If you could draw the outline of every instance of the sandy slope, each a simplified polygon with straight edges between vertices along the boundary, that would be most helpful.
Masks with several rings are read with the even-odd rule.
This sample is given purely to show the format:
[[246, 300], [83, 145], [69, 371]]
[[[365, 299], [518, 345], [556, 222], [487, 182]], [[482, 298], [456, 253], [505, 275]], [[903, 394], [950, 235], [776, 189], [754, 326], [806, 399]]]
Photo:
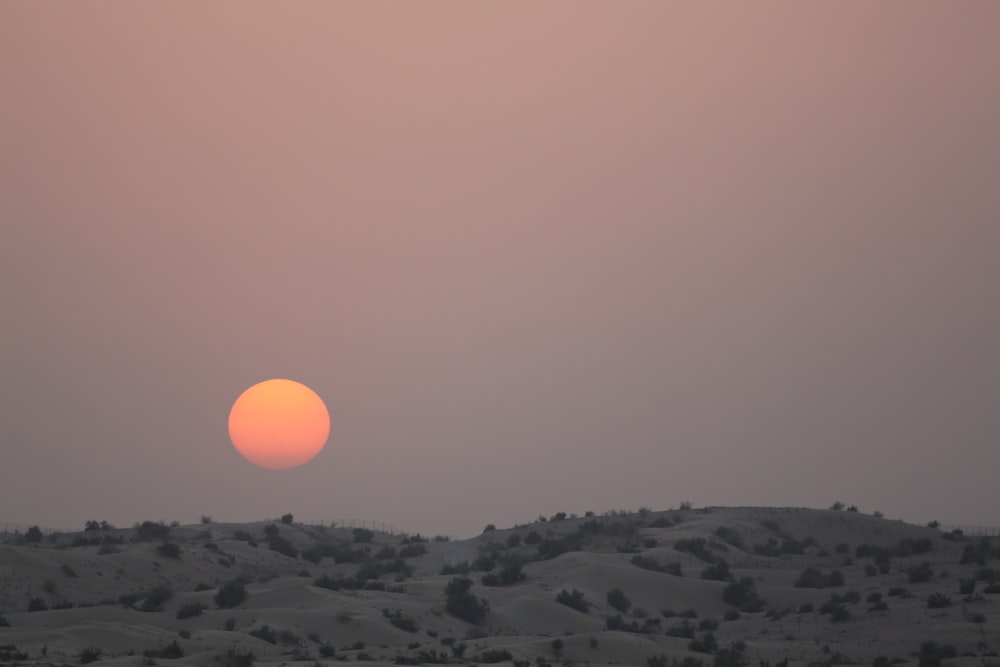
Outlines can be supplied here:
[[[0, 628], [0, 662], [79, 664], [85, 648], [99, 648], [101, 663], [220, 665], [230, 650], [253, 653], [258, 665], [304, 659], [325, 661], [374, 659], [373, 665], [418, 658], [473, 662], [490, 650], [509, 651], [511, 661], [645, 665], [649, 657], [696, 658], [711, 666], [719, 654], [690, 651], [691, 638], [668, 636], [668, 629], [683, 624], [717, 623], [717, 630], [696, 629], [696, 640], [713, 634], [720, 649], [739, 641], [746, 662], [789, 658], [792, 665], [844, 663], [870, 664], [878, 656], [916, 664], [915, 654], [926, 639], [953, 644], [961, 656], [951, 662], [982, 665], [980, 657], [1000, 649], [998, 594], [983, 593], [988, 582], [982, 579], [968, 598], [958, 592], [959, 577], [971, 577], [983, 566], [961, 562], [963, 551], [978, 541], [854, 512], [784, 508], [711, 508], [566, 519], [495, 530], [465, 541], [424, 541], [376, 533], [371, 542], [355, 542], [351, 530], [265, 523], [173, 527], [165, 538], [141, 542], [135, 529], [56, 535], [31, 545], [14, 539], [0, 545], [0, 605], [10, 626]], [[489, 602], [490, 612], [475, 626], [447, 612], [444, 591], [457, 574], [441, 574], [443, 566], [458, 566], [489, 554], [496, 556], [495, 574], [508, 558], [522, 564], [523, 579], [504, 586], [483, 586], [483, 571], [468, 571], [472, 594]], [[723, 620], [731, 606], [722, 598], [728, 582], [702, 579], [703, 558], [727, 561], [732, 578], [752, 577], [755, 592], [767, 604], [734, 620]], [[845, 584], [832, 588], [798, 588], [793, 585], [805, 567], [841, 572]], [[356, 578], [360, 568], [380, 565], [388, 574], [369, 573], [368, 587], [381, 590], [324, 587], [317, 577]], [[870, 574], [871, 556], [855, 557], [858, 546], [868, 544], [893, 550], [889, 574]], [[218, 608], [215, 598], [220, 586], [237, 578], [246, 583], [247, 598], [234, 608]], [[850, 618], [840, 623], [818, 610], [832, 595], [856, 591], [859, 600], [843, 603]], [[631, 628], [608, 630], [608, 619], [620, 615], [605, 599], [609, 589], [623, 590], [632, 604], [620, 620]], [[592, 605], [586, 614], [555, 601], [563, 589], [580, 591]], [[683, 576], [645, 569], [631, 562], [636, 555], [661, 563], [678, 563]], [[159, 587], [171, 589], [173, 595], [152, 610], [142, 611], [144, 594]], [[800, 553], [770, 554], [758, 546], [807, 541]], [[927, 582], [910, 583], [907, 570], [927, 561], [934, 575]], [[705, 555], [677, 551], [678, 540], [704, 540]], [[383, 548], [420, 550], [404, 559], [374, 558]], [[161, 651], [175, 643], [184, 656], [142, 658], [145, 651]], [[930, 610], [926, 599], [935, 592], [949, 596], [952, 605]], [[202, 614], [178, 620], [177, 611], [198, 602], [205, 609]], [[1000, 571], [997, 543], [978, 554]], [[931, 549], [911, 556], [899, 552], [902, 541]], [[179, 559], [160, 552], [163, 539], [180, 547]], [[873, 611], [874, 594], [880, 594], [888, 609]], [[27, 612], [32, 598], [50, 609]], [[688, 610], [698, 615], [687, 622], [675, 615]], [[233, 538], [239, 531], [252, 536], [256, 543]], [[283, 547], [297, 550], [295, 557], [270, 549]], [[894, 587], [906, 589], [905, 595], [888, 595]], [[394, 626], [386, 612], [404, 622]]]

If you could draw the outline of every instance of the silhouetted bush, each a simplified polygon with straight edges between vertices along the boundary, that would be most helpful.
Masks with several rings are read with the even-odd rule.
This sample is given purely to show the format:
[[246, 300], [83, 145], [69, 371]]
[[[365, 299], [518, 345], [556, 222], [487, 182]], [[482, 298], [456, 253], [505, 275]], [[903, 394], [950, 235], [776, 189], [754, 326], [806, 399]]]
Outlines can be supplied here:
[[728, 604], [741, 610], [747, 609], [749, 613], [758, 610], [762, 605], [757, 595], [753, 578], [749, 577], [743, 577], [738, 581], [733, 581], [726, 586], [723, 591], [723, 600]]
[[284, 524], [289, 525], [293, 524], [294, 518], [292, 513], [286, 513], [280, 517], [280, 521]]
[[459, 577], [451, 580], [447, 585], [445, 593], [446, 601], [446, 609], [448, 613], [460, 619], [470, 623], [477, 624], [485, 618], [489, 611], [489, 606], [487, 601], [477, 598], [470, 590], [472, 583], [468, 578]]
[[269, 625], [265, 624], [258, 628], [248, 631], [248, 634], [261, 640], [273, 644], [277, 644], [278, 640], [277, 631], [271, 628]]
[[636, 620], [626, 621], [620, 613], [618, 615], [606, 617], [606, 630], [621, 631], [645, 634], [654, 634], [660, 632], [660, 619], [648, 617], [643, 619], [641, 624]]
[[926, 641], [921, 644], [918, 655], [918, 667], [941, 667], [943, 660], [957, 657], [957, 650], [952, 644], [945, 644], [939, 645], [933, 641]]
[[836, 570], [824, 573], [814, 568], [807, 568], [800, 573], [793, 585], [798, 588], [825, 588], [842, 586], [844, 583], [843, 574]]
[[86, 647], [80, 651], [78, 658], [81, 664], [88, 664], [100, 660], [102, 655], [102, 650], [97, 647]]
[[37, 526], [31, 526], [26, 532], [24, 536], [24, 541], [28, 543], [37, 543], [41, 541], [43, 537], [43, 535], [39, 527]]
[[678, 551], [689, 553], [702, 560], [709, 563], [713, 563], [715, 559], [714, 555], [708, 550], [707, 543], [704, 538], [686, 538], [675, 541], [674, 548]]
[[163, 542], [158, 546], [157, 551], [161, 556], [174, 559], [179, 559], [181, 555], [181, 550], [179, 545], [173, 542]]
[[176, 619], [185, 619], [201, 615], [205, 609], [204, 605], [198, 602], [194, 602], [192, 603], [187, 603], [181, 606], [176, 613]]
[[481, 578], [483, 585], [495, 587], [512, 585], [525, 579], [525, 574], [521, 571], [522, 567], [519, 562], [512, 560], [507, 560], [496, 573], [491, 572], [485, 575]]
[[384, 608], [382, 611], [384, 617], [388, 619], [393, 626], [410, 633], [414, 633], [418, 631], [419, 627], [415, 620], [408, 616], [404, 615], [400, 609], [394, 609]]
[[718, 562], [703, 569], [701, 575], [702, 579], [718, 581], [729, 581], [732, 577], [728, 564], [725, 560], [719, 558]]
[[150, 649], [143, 652], [143, 655], [148, 658], [174, 659], [178, 659], [184, 656], [183, 650], [175, 639], [170, 643], [160, 649]]
[[353, 542], [358, 543], [367, 543], [372, 541], [374, 534], [371, 530], [364, 528], [354, 528], [352, 531]]
[[556, 601], [561, 604], [565, 605], [583, 613], [589, 613], [589, 608], [591, 604], [586, 598], [582, 592], [576, 589], [571, 592], [564, 589], [556, 596]]
[[273, 535], [269, 537], [268, 544], [269, 549], [293, 559], [298, 557], [298, 550], [285, 538], [279, 535]]
[[227, 583], [222, 586], [214, 597], [214, 601], [219, 608], [233, 608], [243, 603], [247, 596], [245, 587], [242, 582], [234, 580]]
[[424, 554], [428, 551], [423, 543], [412, 543], [402, 546], [399, 550], [398, 554], [400, 558], [410, 558], [419, 556]]
[[163, 606], [173, 595], [173, 590], [166, 586], [158, 586], [145, 594], [142, 599], [142, 602], [138, 608], [139, 611], [146, 612], [158, 612], [163, 611]]
[[718, 650], [718, 643], [713, 633], [710, 632], [705, 634], [699, 639], [693, 639], [688, 646], [689, 650], [702, 653], [713, 653]]
[[679, 623], [673, 625], [667, 628], [665, 632], [667, 636], [690, 639], [695, 636], [695, 628], [688, 620], [684, 620]]
[[947, 607], [951, 605], [951, 601], [950, 597], [939, 592], [937, 592], [930, 595], [927, 599], [927, 607], [934, 609]]
[[483, 529], [482, 533], [492, 532], [496, 530], [496, 525], [491, 523], [486, 525]]
[[161, 521], [155, 522], [146, 520], [140, 523], [136, 528], [136, 539], [139, 541], [165, 541], [169, 535], [171, 529]]
[[608, 591], [606, 598], [608, 604], [617, 610], [626, 614], [631, 606], [631, 602], [627, 597], [622, 590], [615, 588]]
[[910, 567], [907, 571], [909, 583], [922, 583], [930, 580], [934, 574], [931, 566], [925, 562], [919, 565]]
[[477, 659], [478, 662], [489, 664], [502, 662], [511, 661], [513, 657], [509, 651], [502, 649], [488, 649], [480, 654]]

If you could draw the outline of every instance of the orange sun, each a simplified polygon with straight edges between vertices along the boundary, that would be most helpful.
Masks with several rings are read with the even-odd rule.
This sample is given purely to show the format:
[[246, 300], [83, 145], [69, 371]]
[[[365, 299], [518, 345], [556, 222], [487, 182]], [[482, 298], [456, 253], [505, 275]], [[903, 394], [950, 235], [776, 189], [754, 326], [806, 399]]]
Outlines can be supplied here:
[[330, 417], [324, 402], [312, 389], [300, 383], [285, 379], [272, 379], [255, 384], [242, 393], [234, 403], [229, 415], [228, 428], [231, 441], [239, 453], [250, 462], [262, 467], [274, 469], [287, 469], [303, 465], [315, 457], [326, 444], [330, 429]]

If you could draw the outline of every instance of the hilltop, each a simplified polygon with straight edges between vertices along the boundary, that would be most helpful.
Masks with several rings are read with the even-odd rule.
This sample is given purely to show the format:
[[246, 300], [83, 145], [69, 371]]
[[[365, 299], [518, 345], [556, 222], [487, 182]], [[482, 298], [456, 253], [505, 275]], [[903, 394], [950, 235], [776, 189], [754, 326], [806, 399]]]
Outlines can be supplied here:
[[147, 521], [125, 530], [92, 522], [81, 532], [21, 535], [0, 544], [0, 662], [221, 665], [277, 664], [295, 661], [370, 661], [374, 664], [466, 663], [720, 666], [787, 662], [791, 665], [899, 664], [999, 664], [1000, 636], [998, 542], [850, 511], [794, 508], [685, 508], [572, 517], [561, 514], [510, 528], [487, 527], [481, 535], [463, 541], [295, 523], [291, 515], [267, 523], [172, 525]]

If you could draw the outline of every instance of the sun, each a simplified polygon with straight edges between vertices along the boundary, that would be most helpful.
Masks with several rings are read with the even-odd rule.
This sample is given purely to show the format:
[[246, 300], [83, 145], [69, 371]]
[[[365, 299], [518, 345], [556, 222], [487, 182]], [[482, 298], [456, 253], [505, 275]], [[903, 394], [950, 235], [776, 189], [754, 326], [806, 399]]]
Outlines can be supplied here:
[[330, 417], [324, 402], [312, 389], [301, 383], [286, 379], [270, 379], [251, 386], [237, 398], [229, 414], [228, 429], [232, 444], [242, 456], [255, 465], [272, 469], [287, 469], [301, 466], [314, 458], [325, 446], [330, 432]]

